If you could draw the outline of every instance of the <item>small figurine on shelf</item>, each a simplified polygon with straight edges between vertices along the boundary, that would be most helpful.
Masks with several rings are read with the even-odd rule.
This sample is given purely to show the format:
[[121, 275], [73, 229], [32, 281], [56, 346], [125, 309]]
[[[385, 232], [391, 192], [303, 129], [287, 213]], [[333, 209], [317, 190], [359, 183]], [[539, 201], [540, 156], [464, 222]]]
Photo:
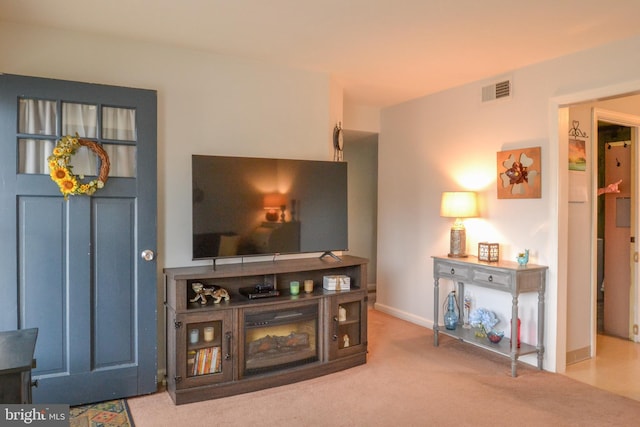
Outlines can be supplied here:
[[517, 259], [519, 265], [523, 266], [527, 265], [527, 264], [529, 260], [529, 249], [525, 249], [525, 251], [518, 254]]
[[207, 296], [214, 298], [214, 303], [220, 303], [222, 299], [229, 301], [230, 297], [228, 292], [224, 289], [219, 287], [205, 287], [202, 283], [196, 282], [192, 284], [192, 288], [196, 296], [188, 301], [195, 302], [200, 299], [202, 305], [207, 304]]
[[347, 312], [345, 308], [343, 306], [339, 305], [338, 313], [338, 320], [341, 322], [343, 322], [347, 320]]
[[350, 346], [350, 340], [348, 335], [346, 333], [343, 337], [343, 348], [346, 348]]

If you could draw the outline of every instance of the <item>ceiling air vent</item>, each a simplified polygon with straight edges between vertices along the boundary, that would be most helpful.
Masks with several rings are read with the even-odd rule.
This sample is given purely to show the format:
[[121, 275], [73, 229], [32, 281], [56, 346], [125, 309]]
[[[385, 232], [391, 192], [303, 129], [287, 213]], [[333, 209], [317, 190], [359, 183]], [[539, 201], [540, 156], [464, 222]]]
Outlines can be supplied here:
[[499, 99], [510, 98], [511, 96], [511, 80], [505, 80], [483, 87], [482, 90], [482, 102], [486, 102], [495, 100]]

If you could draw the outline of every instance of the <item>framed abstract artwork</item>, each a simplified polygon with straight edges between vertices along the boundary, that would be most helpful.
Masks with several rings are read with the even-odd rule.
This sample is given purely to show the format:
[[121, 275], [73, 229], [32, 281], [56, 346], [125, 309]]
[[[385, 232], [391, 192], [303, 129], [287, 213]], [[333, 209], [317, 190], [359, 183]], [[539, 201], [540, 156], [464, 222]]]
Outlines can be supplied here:
[[541, 198], [541, 147], [532, 147], [500, 152], [497, 153], [497, 199]]

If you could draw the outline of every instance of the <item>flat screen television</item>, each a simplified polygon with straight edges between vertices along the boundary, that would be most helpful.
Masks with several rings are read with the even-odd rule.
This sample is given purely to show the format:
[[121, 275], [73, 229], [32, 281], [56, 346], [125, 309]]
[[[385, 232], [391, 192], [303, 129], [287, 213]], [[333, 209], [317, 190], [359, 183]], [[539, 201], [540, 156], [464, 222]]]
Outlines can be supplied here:
[[314, 252], [330, 254], [348, 249], [347, 174], [346, 162], [192, 155], [192, 255], [194, 260], [281, 254], [310, 253]]

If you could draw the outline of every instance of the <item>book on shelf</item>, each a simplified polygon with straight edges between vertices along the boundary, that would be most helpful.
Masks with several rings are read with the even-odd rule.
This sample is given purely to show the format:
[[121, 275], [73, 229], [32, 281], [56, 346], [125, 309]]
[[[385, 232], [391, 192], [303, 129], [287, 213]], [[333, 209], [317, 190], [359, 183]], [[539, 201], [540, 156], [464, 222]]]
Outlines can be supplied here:
[[205, 373], [205, 368], [208, 357], [207, 356], [207, 352], [208, 348], [207, 348], [199, 350], [200, 354], [201, 352], [200, 362], [198, 368], [198, 375], [201, 375]]
[[211, 347], [204, 349], [205, 351], [205, 361], [203, 371], [203, 373], [210, 373], [211, 366], [212, 362], [212, 359], [213, 349]]
[[221, 372], [221, 353], [222, 355], [221, 347], [213, 347], [213, 351], [211, 368], [210, 373], [216, 373]]

